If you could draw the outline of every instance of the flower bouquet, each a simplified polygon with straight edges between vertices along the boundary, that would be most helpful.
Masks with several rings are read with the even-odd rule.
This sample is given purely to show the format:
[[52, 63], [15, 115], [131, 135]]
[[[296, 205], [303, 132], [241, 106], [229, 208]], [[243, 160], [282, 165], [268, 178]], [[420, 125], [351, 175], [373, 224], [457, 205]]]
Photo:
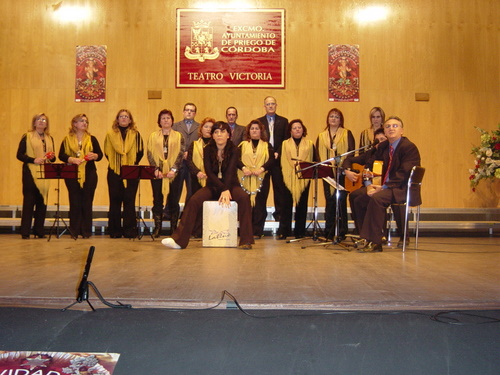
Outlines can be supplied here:
[[475, 169], [469, 169], [470, 175], [470, 185], [474, 193], [480, 180], [486, 179], [491, 180], [500, 179], [500, 124], [498, 128], [490, 133], [485, 130], [478, 127], [474, 127], [481, 133], [481, 141], [480, 146], [473, 147], [471, 152], [475, 157]]

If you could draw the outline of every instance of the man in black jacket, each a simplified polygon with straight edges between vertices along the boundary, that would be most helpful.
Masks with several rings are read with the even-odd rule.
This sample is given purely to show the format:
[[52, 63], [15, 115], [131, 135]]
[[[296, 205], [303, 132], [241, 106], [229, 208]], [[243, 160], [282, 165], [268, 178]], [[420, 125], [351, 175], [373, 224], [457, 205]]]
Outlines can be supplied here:
[[[384, 130], [387, 140], [379, 144], [376, 151], [368, 162], [369, 167], [377, 160], [383, 160], [382, 180], [381, 185], [369, 184], [351, 193], [350, 198], [351, 209], [356, 220], [360, 236], [364, 242], [362, 247], [363, 251], [369, 251], [378, 252], [382, 251], [382, 240], [385, 230], [384, 226], [385, 222], [386, 208], [393, 203], [404, 203], [406, 199], [407, 185], [412, 167], [420, 165], [420, 156], [417, 146], [403, 136], [403, 121], [399, 118], [393, 115], [384, 124]], [[395, 213], [395, 218], [399, 228], [403, 228], [402, 218], [398, 209]]]
[[273, 165], [269, 172], [271, 177], [274, 195], [275, 212], [273, 213], [273, 217], [278, 221], [281, 215], [282, 203], [282, 199], [285, 195], [285, 187], [282, 174], [280, 158], [281, 150], [281, 145], [284, 140], [290, 137], [290, 134], [287, 134], [288, 123], [288, 119], [277, 114], [276, 115], [277, 102], [275, 98], [271, 96], [269, 96], [264, 99], [264, 106], [266, 113], [266, 115], [258, 119], [264, 126], [268, 136], [270, 144], [272, 145], [275, 152], [275, 157], [276, 161]]

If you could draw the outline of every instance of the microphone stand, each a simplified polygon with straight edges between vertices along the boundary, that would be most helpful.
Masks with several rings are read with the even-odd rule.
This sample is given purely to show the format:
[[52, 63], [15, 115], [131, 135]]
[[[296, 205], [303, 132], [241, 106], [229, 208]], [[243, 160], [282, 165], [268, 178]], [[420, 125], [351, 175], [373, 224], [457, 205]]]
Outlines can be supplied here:
[[[332, 244], [334, 245], [338, 245], [350, 251], [351, 250], [348, 246], [343, 245], [339, 239], [339, 209], [340, 191], [345, 189], [340, 183], [340, 172], [343, 168], [342, 167], [342, 158], [349, 155], [353, 154], [359, 151], [369, 149], [375, 145], [371, 144], [344, 153], [325, 160], [309, 166], [303, 169], [307, 169], [315, 167], [316, 165], [330, 163], [331, 161], [335, 161], [336, 169], [336, 176], [335, 185], [336, 195], [335, 224], [335, 228], [333, 240], [332, 242], [324, 242], [312, 245], [310, 246], [323, 246]], [[302, 249], [306, 249], [306, 246], [303, 246]], [[348, 218], [344, 218], [345, 220]]]
[[76, 299], [73, 303], [60, 310], [63, 312], [66, 311], [76, 304], [86, 301], [93, 311], [96, 311], [92, 305], [89, 300], [89, 287], [90, 285], [102, 303], [109, 307], [114, 308], [132, 308], [132, 306], [128, 304], [123, 304], [120, 302], [118, 300], [116, 305], [105, 300], [95, 285], [95, 284], [90, 281], [88, 281], [88, 277], [90, 270], [95, 249], [95, 247], [91, 246], [88, 254], [85, 268], [79, 286], [77, 290], [78, 291]]

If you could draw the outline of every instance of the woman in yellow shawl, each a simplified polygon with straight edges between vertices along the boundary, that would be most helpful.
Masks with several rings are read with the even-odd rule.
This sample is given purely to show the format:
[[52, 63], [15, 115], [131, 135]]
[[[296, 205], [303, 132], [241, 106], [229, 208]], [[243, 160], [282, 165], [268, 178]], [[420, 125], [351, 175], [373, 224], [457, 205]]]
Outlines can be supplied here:
[[268, 140], [264, 125], [258, 120], [252, 120], [246, 127], [246, 141], [241, 142], [239, 146], [241, 151], [241, 161], [239, 165], [238, 175], [242, 189], [250, 195], [252, 206], [252, 220], [253, 234], [255, 239], [261, 239], [264, 235], [264, 227], [267, 215], [267, 205], [266, 205], [270, 187], [270, 174], [266, 172], [272, 167], [275, 161], [274, 151]]
[[[107, 133], [104, 144], [104, 152], [109, 162], [107, 177], [109, 197], [110, 203], [108, 217], [108, 230], [111, 238], [120, 238], [124, 236], [127, 238], [134, 238], [138, 236], [135, 207], [135, 203], [136, 195], [139, 184], [139, 179], [123, 179], [121, 176], [121, 167], [128, 165], [138, 165], [144, 154], [143, 141], [141, 136], [137, 129], [130, 110], [122, 109], [118, 111], [111, 130]], [[123, 228], [121, 221], [121, 207], [123, 203]]]
[[[182, 162], [185, 149], [184, 139], [180, 133], [172, 129], [174, 118], [172, 113], [169, 109], [164, 109], [158, 113], [157, 123], [160, 129], [152, 133], [148, 139], [147, 148], [147, 155], [150, 165], [158, 167], [155, 173], [156, 179], [151, 180], [153, 195], [153, 207], [152, 209], [155, 226], [153, 236], [159, 238], [162, 227], [162, 223], [164, 200], [166, 198], [165, 206], [169, 205], [171, 201], [170, 196], [170, 188], [172, 180], [175, 178]], [[171, 223], [171, 233], [176, 229], [178, 218], [174, 216], [175, 210], [170, 207], [170, 212], [172, 212]]]
[[296, 173], [297, 160], [310, 162], [317, 161], [317, 157], [315, 147], [313, 142], [305, 139], [308, 130], [300, 119], [296, 119], [289, 122], [288, 131], [291, 137], [282, 143], [281, 160], [281, 164], [285, 186], [286, 186], [283, 209], [278, 230], [278, 239], [283, 240], [291, 235], [291, 228], [293, 204], [295, 203], [295, 223], [294, 234], [296, 238], [302, 238], [305, 236], [310, 180], [306, 179], [300, 179]]
[[[202, 120], [198, 129], [198, 134], [199, 138], [195, 141], [191, 143], [189, 147], [186, 161], [191, 175], [191, 187], [192, 195], [202, 188], [206, 186], [207, 176], [204, 165], [203, 154], [204, 149], [212, 138], [211, 131], [212, 127], [216, 121], [214, 118], [207, 117]], [[202, 218], [200, 214], [196, 219], [197, 221], [193, 230], [193, 236], [196, 238], [202, 238]]]
[[61, 145], [59, 153], [59, 159], [65, 163], [78, 165], [78, 174], [77, 178], [66, 178], [65, 183], [67, 187], [69, 196], [69, 208], [70, 230], [71, 234], [76, 237], [80, 235], [84, 238], [89, 238], [92, 233], [92, 212], [94, 195], [98, 180], [95, 162], [102, 160], [103, 154], [97, 139], [88, 132], [89, 121], [85, 114], [78, 114], [72, 118], [69, 134], [64, 139]]
[[23, 239], [28, 239], [30, 235], [32, 220], [34, 215], [34, 227], [33, 229], [35, 237], [41, 238], [45, 237], [44, 232], [44, 225], [47, 207], [47, 201], [50, 184], [50, 180], [40, 179], [40, 166], [46, 162], [55, 162], [55, 151], [53, 138], [49, 134], [49, 118], [43, 113], [33, 116], [31, 127], [27, 133], [23, 135], [18, 148], [17, 155], [17, 159], [23, 162], [22, 179], [23, 205], [21, 223], [21, 235]]
[[[374, 135], [376, 130], [381, 128], [385, 122], [385, 113], [383, 109], [379, 107], [374, 107], [370, 110], [370, 114], [369, 114], [371, 126], [368, 128], [363, 130], [360, 136], [360, 140], [359, 147], [361, 148], [372, 144], [374, 140]], [[359, 153], [362, 153], [366, 150], [360, 150]]]
[[[324, 161], [355, 149], [355, 140], [350, 130], [344, 128], [344, 117], [341, 111], [336, 108], [332, 108], [329, 112], [326, 119], [326, 125], [325, 130], [318, 135], [316, 144], [320, 160]], [[332, 239], [336, 234], [341, 241], [347, 233], [348, 229], [347, 206], [347, 191], [339, 191], [339, 233], [335, 233], [336, 223], [336, 191], [331, 185], [324, 181], [323, 184], [326, 204], [325, 211], [325, 235], [328, 239]], [[342, 174], [339, 181], [340, 185], [344, 186], [345, 177]], [[336, 166], [335, 161], [331, 162], [335, 177]], [[339, 162], [342, 163], [345, 157]]]

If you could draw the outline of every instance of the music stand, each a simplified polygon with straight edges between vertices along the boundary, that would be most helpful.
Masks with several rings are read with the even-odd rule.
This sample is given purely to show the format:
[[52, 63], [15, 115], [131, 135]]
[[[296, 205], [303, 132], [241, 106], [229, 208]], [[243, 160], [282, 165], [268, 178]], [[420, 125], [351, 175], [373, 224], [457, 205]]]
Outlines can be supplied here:
[[[77, 237], [73, 233], [60, 213], [60, 179], [76, 179], [78, 176], [78, 168], [76, 164], [56, 163], [46, 163], [41, 165], [40, 166], [40, 171], [41, 179], [57, 179], [57, 185], [56, 192], [57, 190], [56, 212], [54, 216], [55, 219], [49, 233], [48, 241], [50, 241], [54, 228], [56, 228], [56, 237], [59, 239], [67, 230], [73, 239], [77, 241]], [[59, 223], [61, 220], [64, 225], [65, 229], [59, 234]]]
[[[313, 190], [313, 218], [307, 227], [309, 227], [312, 222], [313, 228], [313, 234], [311, 238], [315, 241], [319, 240], [318, 233], [319, 224], [318, 221], [318, 206], [317, 202], [318, 188], [318, 178], [325, 178], [333, 176], [331, 165], [321, 163], [317, 163], [304, 161], [299, 161], [298, 165], [300, 169], [295, 172], [299, 177], [299, 179], [312, 179], [314, 187]], [[294, 239], [285, 241], [288, 243], [297, 242], [310, 238], [306, 238]]]
[[131, 165], [126, 166], [121, 166], [121, 178], [129, 180], [139, 180], [138, 189], [138, 209], [136, 212], [137, 234], [137, 238], [140, 240], [143, 236], [141, 232], [141, 223], [148, 231], [150, 236], [153, 241], [155, 240], [153, 235], [150, 229], [146, 224], [140, 212], [141, 210], [141, 205], [140, 201], [141, 195], [140, 180], [145, 179], [150, 180], [156, 178], [155, 173], [157, 167], [153, 166]]
[[[325, 242], [313, 245], [311, 246], [317, 246], [338, 245], [350, 251], [351, 250], [349, 247], [342, 244], [339, 238], [339, 223], [340, 219], [339, 215], [340, 207], [339, 208], [340, 192], [342, 190], [346, 190], [340, 183], [340, 174], [342, 170], [342, 158], [349, 155], [353, 154], [358, 151], [362, 150], [366, 150], [372, 147], [374, 145], [369, 145], [347, 152], [317, 163], [318, 164], [326, 164], [335, 161], [335, 169], [336, 167], [335, 179], [328, 176], [323, 179], [336, 189], [335, 195], [336, 193], [335, 226], [335, 230], [334, 234], [333, 241], [329, 242]], [[302, 248], [306, 248], [304, 245]]]

